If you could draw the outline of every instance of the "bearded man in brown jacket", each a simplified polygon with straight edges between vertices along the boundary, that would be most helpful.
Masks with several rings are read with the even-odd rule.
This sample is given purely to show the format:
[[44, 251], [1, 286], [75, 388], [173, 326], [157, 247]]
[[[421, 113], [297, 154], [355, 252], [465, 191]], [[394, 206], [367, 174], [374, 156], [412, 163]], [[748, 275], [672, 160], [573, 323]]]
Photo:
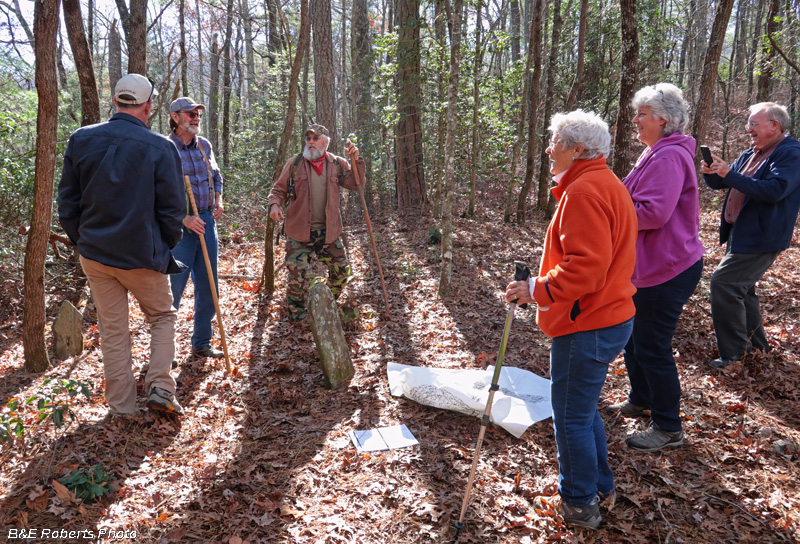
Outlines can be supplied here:
[[[287, 161], [268, 198], [271, 218], [278, 223], [285, 220], [286, 246], [286, 264], [288, 272], [287, 301], [290, 321], [303, 321], [306, 315], [307, 270], [313, 252], [329, 269], [328, 285], [337, 300], [352, 273], [341, 239], [342, 221], [339, 211], [340, 185], [356, 192], [359, 188], [347, 159], [326, 152], [330, 141], [329, 131], [323, 125], [311, 124], [305, 132], [305, 145], [302, 155]], [[358, 148], [349, 141], [345, 153], [359, 168], [359, 179], [364, 180], [365, 162], [358, 155]], [[289, 202], [285, 217], [281, 206], [288, 197]]]

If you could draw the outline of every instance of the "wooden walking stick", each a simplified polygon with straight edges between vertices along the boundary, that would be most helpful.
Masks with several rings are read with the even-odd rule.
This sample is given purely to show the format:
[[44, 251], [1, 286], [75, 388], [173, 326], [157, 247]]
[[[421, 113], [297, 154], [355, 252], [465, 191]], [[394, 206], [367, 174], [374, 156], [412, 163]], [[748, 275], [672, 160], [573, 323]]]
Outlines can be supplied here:
[[[224, 354], [225, 358], [226, 372], [230, 374], [231, 370], [230, 362], [219, 301], [207, 247], [204, 235], [199, 235], [212, 295], [217, 317]], [[190, 180], [188, 176], [184, 176], [185, 185], [194, 215], [199, 218], [198, 210], [193, 193]]]
[[[357, 186], [361, 204], [364, 214], [368, 231], [376, 261], [381, 283], [383, 298], [387, 314], [391, 314], [389, 306], [387, 293], [381, 264], [378, 253], [370, 219], [364, 195], [364, 185], [361, 183], [357, 166], [356, 161], [353, 161], [352, 167], [355, 180]], [[349, 138], [347, 141], [348, 146], [353, 143]]]

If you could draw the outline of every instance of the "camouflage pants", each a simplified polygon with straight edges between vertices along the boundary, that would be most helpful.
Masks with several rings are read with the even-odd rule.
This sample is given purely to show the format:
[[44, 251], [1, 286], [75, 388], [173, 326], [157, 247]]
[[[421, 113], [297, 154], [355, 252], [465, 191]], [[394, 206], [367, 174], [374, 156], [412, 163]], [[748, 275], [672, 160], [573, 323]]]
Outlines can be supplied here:
[[327, 285], [337, 300], [351, 275], [351, 269], [345, 254], [341, 238], [336, 239], [332, 244], [325, 244], [325, 230], [312, 230], [310, 242], [300, 242], [287, 237], [285, 248], [286, 252], [286, 265], [288, 273], [287, 294], [287, 300], [290, 320], [299, 321], [305, 319], [306, 313], [306, 305], [307, 275], [312, 252], [316, 254], [320, 262], [325, 263], [329, 271]]

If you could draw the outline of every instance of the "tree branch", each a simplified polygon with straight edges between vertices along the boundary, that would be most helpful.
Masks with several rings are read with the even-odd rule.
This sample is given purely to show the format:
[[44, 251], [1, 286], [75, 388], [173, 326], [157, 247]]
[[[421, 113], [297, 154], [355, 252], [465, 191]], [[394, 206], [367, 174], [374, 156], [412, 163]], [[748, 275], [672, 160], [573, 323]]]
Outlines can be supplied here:
[[787, 63], [791, 67], [797, 72], [800, 73], [800, 67], [787, 56], [778, 45], [774, 39], [772, 33], [768, 34], [768, 38], [771, 44], [774, 48], [779, 54]]

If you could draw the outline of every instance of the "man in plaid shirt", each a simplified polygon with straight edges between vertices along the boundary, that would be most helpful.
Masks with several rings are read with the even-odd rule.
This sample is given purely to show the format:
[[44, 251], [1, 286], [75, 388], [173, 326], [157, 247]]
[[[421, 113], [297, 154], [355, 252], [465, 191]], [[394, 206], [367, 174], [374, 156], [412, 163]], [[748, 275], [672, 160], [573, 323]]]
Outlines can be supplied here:
[[223, 213], [222, 189], [223, 181], [209, 141], [200, 136], [200, 119], [206, 106], [194, 102], [191, 98], [181, 97], [172, 102], [169, 124], [172, 131], [170, 137], [179, 151], [184, 175], [189, 177], [199, 215], [195, 216], [187, 199], [187, 214], [183, 221], [184, 231], [182, 240], [173, 250], [174, 259], [187, 265], [188, 269], [170, 277], [175, 309], [179, 308], [181, 299], [190, 274], [194, 285], [194, 328], [191, 340], [192, 354], [199, 357], [223, 358], [223, 352], [211, 346], [212, 330], [211, 321], [215, 314], [214, 302], [200, 241], [200, 235], [205, 239], [215, 283], [217, 285], [218, 240], [216, 222]]

